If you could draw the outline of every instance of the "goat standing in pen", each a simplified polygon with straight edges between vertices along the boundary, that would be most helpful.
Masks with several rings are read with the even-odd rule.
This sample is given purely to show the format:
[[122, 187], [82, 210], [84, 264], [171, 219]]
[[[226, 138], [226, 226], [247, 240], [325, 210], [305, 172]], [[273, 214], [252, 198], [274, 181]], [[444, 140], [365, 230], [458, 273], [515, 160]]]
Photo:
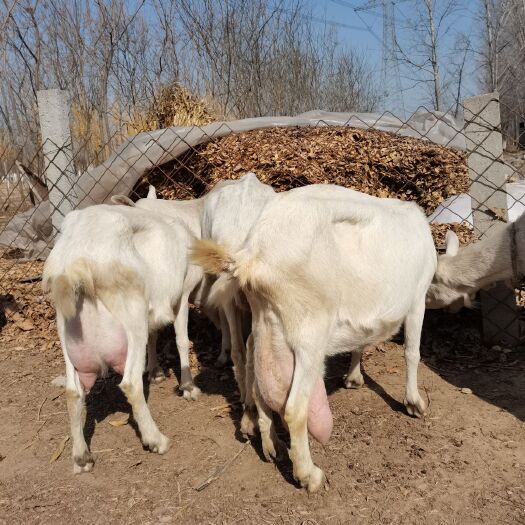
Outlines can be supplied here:
[[[273, 188], [260, 182], [254, 173], [249, 172], [238, 180], [219, 182], [207, 196], [202, 217], [202, 237], [228, 246], [231, 250], [236, 251], [241, 248], [253, 226], [257, 221], [265, 205], [276, 196]], [[242, 313], [239, 306], [243, 301], [242, 293], [235, 281], [222, 275], [212, 284], [209, 294], [209, 302], [224, 312], [228, 325], [231, 343], [231, 357], [233, 362], [235, 377], [239, 388], [240, 398], [245, 407], [245, 412], [241, 421], [241, 430], [244, 434], [253, 435], [255, 431], [256, 412], [252, 394], [252, 371], [251, 354], [247, 356], [242, 327]]]
[[[124, 195], [113, 195], [110, 200], [115, 204], [134, 207], [154, 213], [182, 220], [196, 238], [201, 238], [201, 223], [205, 200], [207, 196], [196, 199], [180, 200], [173, 200], [157, 199], [155, 187], [150, 184], [147, 197], [134, 202], [128, 197]], [[227, 363], [231, 345], [230, 332], [224, 311], [220, 308], [215, 309], [209, 305], [207, 298], [211, 284], [209, 276], [205, 276], [198, 287], [194, 291], [190, 297], [190, 302], [199, 307], [221, 332], [221, 351], [216, 363], [221, 366]], [[148, 351], [148, 358], [152, 359], [153, 365], [151, 372], [153, 381], [158, 382], [165, 378], [163, 370], [157, 366], [156, 339], [153, 334], [150, 341], [154, 348]], [[188, 395], [185, 399], [192, 399]]]
[[154, 345], [148, 344], [148, 336], [161, 327], [174, 322], [177, 345], [181, 359], [181, 389], [191, 396], [198, 395], [198, 389], [193, 385], [188, 358], [189, 344], [187, 329], [189, 296], [202, 279], [202, 271], [196, 266], [187, 264], [187, 252], [193, 236], [183, 222], [134, 208], [119, 206], [98, 205], [69, 213], [64, 220], [61, 234], [45, 263], [43, 280], [55, 303], [57, 314], [57, 326], [66, 366], [66, 396], [71, 429], [74, 472], [91, 471], [94, 462], [83, 435], [83, 414], [85, 410], [85, 392], [91, 389], [97, 378], [110, 367], [123, 376], [119, 386], [129, 401], [144, 444], [152, 451], [162, 454], [169, 450], [170, 442], [158, 429], [150, 413], [144, 396], [142, 376], [145, 368], [146, 348], [155, 350]]
[[255, 378], [262, 401], [259, 419], [265, 452], [273, 455], [262, 432], [271, 436], [271, 416], [263, 410], [265, 405], [281, 414], [290, 432], [291, 447], [289, 452], [295, 478], [310, 491], [318, 490], [323, 485], [324, 473], [311, 460], [307, 430], [319, 441], [326, 442], [331, 432], [332, 420], [323, 380], [325, 356], [351, 351], [360, 351], [363, 347], [380, 343], [394, 335], [403, 323], [405, 327], [407, 376], [405, 404], [410, 415], [422, 416], [427, 408], [417, 388], [420, 337], [425, 307], [425, 295], [436, 268], [436, 254], [429, 226], [422, 211], [417, 205], [393, 199], [379, 199], [333, 185], [312, 185], [276, 195], [265, 207], [241, 250], [234, 252], [223, 246], [207, 241], [195, 241], [192, 258], [208, 272], [223, 273], [235, 278], [248, 299], [252, 313]]

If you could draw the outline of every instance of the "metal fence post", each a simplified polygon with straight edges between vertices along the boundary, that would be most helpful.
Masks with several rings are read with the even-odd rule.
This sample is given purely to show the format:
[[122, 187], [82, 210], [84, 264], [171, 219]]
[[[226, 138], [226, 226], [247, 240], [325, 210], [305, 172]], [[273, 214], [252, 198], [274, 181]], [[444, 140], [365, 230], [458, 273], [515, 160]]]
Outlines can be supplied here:
[[[499, 93], [490, 93], [483, 95], [469, 98], [464, 101], [465, 134], [467, 147], [470, 188], [469, 192], [472, 202], [474, 231], [480, 237], [487, 235], [496, 222], [495, 215], [507, 220], [507, 205], [505, 184], [512, 171], [502, 161], [503, 148], [502, 144]], [[499, 282], [495, 287], [480, 293], [484, 341], [489, 344], [515, 345], [519, 340], [519, 323], [514, 292]]]
[[75, 208], [77, 201], [77, 197], [74, 192], [75, 176], [70, 128], [70, 107], [69, 92], [58, 89], [37, 91], [37, 96], [43, 153], [45, 158], [44, 172], [49, 192], [49, 197], [53, 212], [52, 219], [54, 235], [59, 231], [64, 216]]

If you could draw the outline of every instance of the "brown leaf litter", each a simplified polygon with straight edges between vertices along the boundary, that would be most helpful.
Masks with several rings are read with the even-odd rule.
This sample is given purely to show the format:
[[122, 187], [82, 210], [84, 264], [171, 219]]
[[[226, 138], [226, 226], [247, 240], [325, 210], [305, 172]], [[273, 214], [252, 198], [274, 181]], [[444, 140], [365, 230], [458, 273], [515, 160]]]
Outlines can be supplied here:
[[148, 184], [154, 184], [163, 198], [184, 199], [201, 196], [218, 181], [225, 179], [237, 179], [247, 171], [254, 171], [262, 182], [269, 184], [279, 191], [314, 183], [333, 183], [379, 197], [393, 197], [417, 202], [429, 214], [448, 196], [468, 191], [469, 180], [465, 153], [427, 141], [371, 129], [367, 130], [338, 126], [290, 127], [262, 129], [228, 135], [197, 146], [181, 157], [170, 163], [157, 167], [141, 179], [135, 188], [135, 193], [142, 197], [146, 196]]

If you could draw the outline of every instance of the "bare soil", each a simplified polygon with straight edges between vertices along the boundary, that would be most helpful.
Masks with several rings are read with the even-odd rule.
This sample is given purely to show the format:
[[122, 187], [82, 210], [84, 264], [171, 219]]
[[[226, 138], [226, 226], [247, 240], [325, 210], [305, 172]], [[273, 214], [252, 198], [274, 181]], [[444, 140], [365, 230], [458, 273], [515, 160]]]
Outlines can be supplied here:
[[[42, 264], [5, 262], [11, 296], [1, 295], [0, 308], [6, 311], [0, 334], [0, 523], [7, 523], [110, 523], [259, 524], [426, 523], [430, 524], [525, 523], [525, 351], [487, 350], [480, 342], [477, 311], [453, 315], [428, 311], [423, 334], [419, 386], [430, 405], [426, 419], [409, 418], [401, 403], [404, 393], [403, 346], [393, 341], [364, 356], [365, 386], [358, 390], [345, 390], [342, 379], [349, 363], [349, 356], [339, 356], [327, 365], [326, 381], [335, 422], [333, 435], [327, 447], [312, 444], [313, 458], [328, 476], [328, 488], [310, 496], [293, 482], [290, 462], [264, 463], [258, 438], [245, 443], [238, 430], [241, 413], [231, 370], [215, 368], [219, 339], [214, 327], [194, 309], [191, 313], [190, 336], [193, 342], [192, 364], [197, 383], [204, 393], [197, 402], [188, 402], [177, 394], [179, 363], [169, 329], [158, 341], [165, 365], [171, 372], [167, 381], [147, 388], [152, 414], [162, 431], [173, 440], [172, 449], [162, 457], [142, 449], [133, 420], [121, 426], [111, 426], [131, 410], [118, 388], [117, 375], [97, 383], [87, 402], [86, 435], [96, 459], [94, 472], [75, 476], [72, 471], [70, 439], [58, 456], [69, 430], [63, 389], [50, 383], [63, 372], [63, 362], [54, 326], [52, 309], [41, 293], [40, 283], [19, 283], [18, 278], [39, 273]], [[206, 486], [205, 481], [214, 476], [219, 476]]]

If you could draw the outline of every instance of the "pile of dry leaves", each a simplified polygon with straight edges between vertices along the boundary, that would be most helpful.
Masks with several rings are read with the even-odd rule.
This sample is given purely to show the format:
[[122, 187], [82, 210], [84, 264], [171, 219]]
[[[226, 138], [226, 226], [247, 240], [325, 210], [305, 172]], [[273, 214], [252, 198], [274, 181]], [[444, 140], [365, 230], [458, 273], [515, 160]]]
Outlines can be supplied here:
[[40, 279], [44, 263], [37, 261], [31, 261], [23, 262], [11, 259], [0, 258], [0, 329], [2, 342], [7, 343], [15, 341], [19, 344], [31, 345], [33, 340], [38, 339], [38, 344], [51, 348], [58, 346], [58, 338], [55, 325], [55, 312], [47, 296], [43, 294]]
[[[146, 196], [148, 183], [154, 184], [162, 197], [170, 199], [185, 199], [201, 196], [220, 180], [240, 178], [246, 171], [254, 171], [261, 180], [280, 191], [313, 183], [334, 183], [380, 197], [393, 197], [415, 201], [429, 213], [447, 197], [468, 190], [468, 178], [465, 153], [424, 141], [375, 130], [324, 126], [300, 128], [272, 128], [234, 134], [209, 142], [191, 150], [181, 158], [157, 168], [142, 178], [135, 189], [138, 196]], [[57, 339], [54, 324], [54, 311], [44, 294], [39, 282], [20, 282], [41, 274], [41, 262], [22, 262], [0, 258], [0, 312], [4, 312], [4, 319], [0, 321], [0, 328], [10, 321], [2, 330], [3, 341], [26, 334], [56, 343]], [[436, 246], [442, 249], [446, 230], [452, 228], [459, 236], [462, 243], [473, 241], [471, 231], [464, 225], [431, 225]]]
[[376, 130], [366, 130], [347, 127], [324, 126], [320, 127], [272, 128], [228, 135], [194, 148], [181, 158], [157, 168], [145, 176], [134, 189], [138, 196], [145, 197], [148, 183], [154, 184], [163, 198], [182, 199], [201, 196], [219, 180], [240, 178], [246, 171], [254, 171], [262, 181], [271, 185], [278, 191], [314, 183], [333, 183], [381, 197], [395, 197], [405, 200], [415, 201], [429, 213], [440, 203], [449, 196], [468, 191], [468, 175], [465, 153], [426, 141]]
[[447, 224], [441, 223], [439, 224], [431, 224], [431, 230], [436, 248], [440, 251], [444, 250], [445, 246], [445, 236], [447, 231], [450, 230], [454, 231], [458, 237], [461, 245], [465, 245], [473, 242], [475, 238], [473, 230], [467, 224]]

